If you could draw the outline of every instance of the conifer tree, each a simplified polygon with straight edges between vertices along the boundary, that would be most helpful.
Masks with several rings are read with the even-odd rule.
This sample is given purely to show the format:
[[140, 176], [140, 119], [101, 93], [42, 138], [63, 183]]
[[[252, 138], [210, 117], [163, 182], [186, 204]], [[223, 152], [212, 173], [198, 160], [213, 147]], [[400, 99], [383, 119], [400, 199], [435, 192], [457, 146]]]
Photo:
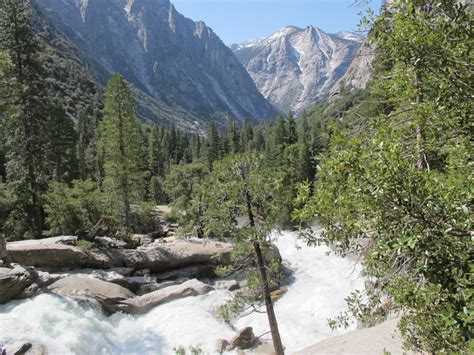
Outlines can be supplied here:
[[69, 182], [75, 179], [79, 176], [77, 154], [77, 133], [74, 126], [74, 122], [68, 117], [64, 109], [58, 101], [50, 108], [49, 117], [46, 154], [46, 157], [49, 164], [49, 171], [50, 179], [59, 182]]
[[228, 127], [227, 138], [227, 143], [229, 147], [229, 153], [234, 154], [240, 152], [240, 145], [238, 128], [237, 128], [235, 120], [231, 120], [229, 123]]
[[207, 138], [206, 143], [206, 161], [208, 169], [212, 171], [212, 166], [215, 161], [221, 158], [222, 154], [222, 149], [221, 138], [219, 132], [215, 123], [211, 122], [208, 126]]
[[40, 47], [33, 34], [32, 23], [31, 5], [29, 0], [5, 0], [1, 3], [0, 12], [0, 49], [6, 52], [9, 56], [13, 65], [13, 76], [17, 86], [14, 91], [18, 94], [13, 105], [17, 108], [5, 118], [5, 127], [9, 134], [6, 141], [7, 151], [7, 177], [14, 196], [14, 210], [7, 223], [12, 234], [21, 237], [27, 232], [38, 238], [42, 233], [44, 221], [44, 215], [41, 200], [41, 194], [46, 188], [47, 163], [45, 159], [49, 110], [50, 105], [44, 79], [45, 75], [39, 60]]
[[[260, 290], [267, 313], [275, 351], [277, 355], [282, 355], [284, 351], [279, 332], [269, 288], [269, 271], [263, 256], [263, 252], [269, 245], [269, 238], [271, 230], [275, 228], [282, 204], [286, 203], [288, 196], [288, 192], [278, 171], [264, 168], [263, 160], [261, 156], [255, 153], [243, 153], [222, 159], [215, 164], [214, 169], [208, 176], [201, 191], [198, 202], [205, 205], [201, 219], [206, 235], [231, 236], [236, 240], [236, 250], [245, 254], [249, 252], [253, 254], [257, 272], [260, 280]], [[249, 222], [243, 227], [239, 228], [236, 223], [236, 219], [245, 215]]]
[[109, 193], [111, 198], [118, 197], [122, 213], [124, 226], [131, 229], [131, 204], [141, 196], [143, 189], [143, 177], [141, 153], [141, 134], [140, 125], [135, 114], [136, 106], [129, 87], [120, 75], [116, 74], [110, 80], [107, 86], [104, 113], [104, 117], [99, 128], [100, 135], [99, 145], [103, 152], [104, 156], [105, 190]]
[[298, 141], [298, 137], [296, 125], [296, 122], [293, 116], [290, 111], [290, 113], [288, 119], [288, 144], [290, 144], [290, 145], [295, 143]]

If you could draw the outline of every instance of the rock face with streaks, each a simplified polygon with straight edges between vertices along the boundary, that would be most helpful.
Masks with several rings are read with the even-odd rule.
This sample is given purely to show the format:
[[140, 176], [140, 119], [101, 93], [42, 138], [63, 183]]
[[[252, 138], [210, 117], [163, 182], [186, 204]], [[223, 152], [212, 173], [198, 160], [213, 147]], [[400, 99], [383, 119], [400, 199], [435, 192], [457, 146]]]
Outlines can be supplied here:
[[[38, 0], [41, 9], [49, 16], [50, 20], [79, 50], [88, 60], [88, 69], [103, 85], [114, 72], [119, 72], [134, 86], [133, 90], [138, 101], [138, 110], [142, 117], [150, 118], [158, 122], [165, 118], [172, 119], [182, 127], [198, 129], [205, 127], [206, 121], [213, 120], [222, 122], [228, 117], [257, 121], [267, 118], [274, 118], [276, 111], [259, 92], [248, 73], [231, 51], [205, 23], [192, 21], [180, 14], [169, 0], [103, 0], [99, 1], [77, 0]], [[154, 107], [160, 108], [152, 113]]]
[[365, 89], [372, 76], [372, 69], [375, 58], [375, 47], [373, 43], [371, 43], [369, 38], [365, 38], [347, 71], [335, 84], [331, 90], [330, 97], [338, 96], [341, 90], [344, 88], [351, 90], [356, 89]]
[[333, 86], [347, 71], [360, 45], [361, 37], [354, 33], [342, 32], [336, 35], [328, 34], [317, 28], [309, 26], [304, 29], [291, 26], [282, 29], [266, 38], [231, 46], [235, 54], [245, 67], [254, 80], [261, 93], [282, 112], [286, 113], [290, 110], [295, 113], [299, 113], [306, 109], [310, 108], [318, 101], [325, 99]]

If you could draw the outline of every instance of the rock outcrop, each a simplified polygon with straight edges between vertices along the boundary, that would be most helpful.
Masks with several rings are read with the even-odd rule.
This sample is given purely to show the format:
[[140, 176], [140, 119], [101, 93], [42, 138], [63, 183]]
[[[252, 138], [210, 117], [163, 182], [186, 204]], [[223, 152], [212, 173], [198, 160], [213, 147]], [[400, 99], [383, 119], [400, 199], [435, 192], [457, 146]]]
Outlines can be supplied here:
[[388, 353], [395, 355], [408, 355], [414, 353], [403, 350], [403, 341], [397, 327], [399, 317], [394, 317], [374, 327], [356, 330], [340, 336], [330, 338], [322, 341], [308, 348], [298, 352], [294, 355], [332, 355], [343, 354], [364, 355], [376, 355]]
[[231, 47], [238, 58], [246, 68], [254, 80], [261, 93], [282, 112], [286, 114], [290, 110], [295, 113], [299, 113], [306, 109], [311, 108], [316, 102], [326, 98], [334, 84], [346, 73], [360, 45], [359, 40], [353, 40], [346, 33], [340, 36], [328, 34], [317, 28], [309, 26], [304, 29], [292, 26], [282, 29], [266, 38], [237, 45]]
[[370, 38], [368, 36], [363, 42], [347, 71], [334, 85], [331, 89], [329, 96], [332, 98], [338, 96], [341, 90], [345, 88], [349, 90], [358, 89], [363, 89], [367, 87], [367, 85], [372, 77], [372, 68], [375, 57], [375, 46], [370, 42]]
[[256, 338], [253, 332], [253, 328], [251, 327], [246, 327], [237, 332], [237, 333], [234, 337], [230, 342], [230, 344], [227, 348], [227, 350], [232, 350], [237, 348], [240, 349], [248, 349], [255, 345], [257, 339]]
[[139, 116], [167, 125], [173, 122], [185, 129], [199, 131], [205, 130], [208, 120], [225, 122], [229, 116], [241, 121], [246, 118], [253, 121], [274, 117], [277, 111], [265, 100], [244, 68], [231, 51], [204, 22], [195, 22], [178, 13], [169, 0], [113, 0], [91, 1], [65, 0], [38, 0], [39, 7], [48, 15], [50, 23], [58, 28], [70, 42], [74, 44], [85, 59], [85, 66], [103, 86], [113, 73], [120, 72], [133, 86], [133, 91], [138, 103]]
[[114, 312], [118, 310], [117, 305], [121, 302], [135, 296], [131, 291], [119, 285], [93, 278], [80, 276], [69, 276], [53, 283], [47, 289], [54, 294], [74, 299], [80, 303], [89, 301], [90, 300], [98, 301], [105, 311], [110, 312]]
[[12, 269], [8, 268], [0, 268], [0, 304], [4, 304], [17, 297], [24, 290], [34, 282], [34, 277], [30, 270], [20, 266], [16, 266]]
[[47, 355], [48, 353], [45, 346], [41, 344], [33, 343], [26, 341], [15, 341], [9, 342], [3, 345], [6, 355]]
[[156, 306], [181, 298], [191, 296], [203, 295], [213, 290], [213, 287], [197, 280], [193, 279], [178, 285], [171, 286], [137, 297], [125, 300], [120, 302], [119, 309], [125, 312], [135, 314], [142, 314], [147, 312]]
[[212, 265], [229, 262], [232, 245], [224, 243], [191, 239], [189, 240], [179, 240], [169, 243], [162, 243], [152, 248], [143, 250], [123, 249], [98, 250], [87, 252], [75, 246], [60, 244], [51, 244], [41, 240], [7, 244], [7, 250], [11, 261], [23, 265], [32, 266], [54, 271], [65, 270], [76, 270], [86, 268], [107, 269], [119, 267], [127, 267], [135, 270], [142, 269], [148, 269], [152, 272], [163, 272], [195, 265]]

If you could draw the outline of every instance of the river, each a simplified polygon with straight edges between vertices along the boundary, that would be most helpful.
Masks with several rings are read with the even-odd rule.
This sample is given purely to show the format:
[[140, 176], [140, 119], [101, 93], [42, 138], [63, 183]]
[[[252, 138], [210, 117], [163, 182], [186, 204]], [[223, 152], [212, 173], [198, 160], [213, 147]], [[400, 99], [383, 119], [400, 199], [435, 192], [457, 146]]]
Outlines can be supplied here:
[[[201, 348], [205, 354], [214, 354], [217, 339], [230, 339], [235, 333], [233, 327], [215, 318], [216, 308], [232, 299], [232, 292], [218, 290], [202, 296], [190, 297], [159, 306], [142, 316], [125, 315], [120, 313], [107, 317], [97, 310], [84, 308], [72, 301], [45, 294], [29, 300], [14, 301], [0, 307], [0, 343], [9, 340], [23, 340], [45, 344], [50, 354], [173, 354], [173, 348], [195, 346]], [[335, 256], [326, 246], [309, 247], [297, 238], [295, 232], [283, 232], [274, 236], [285, 265], [294, 272], [287, 293], [274, 305], [283, 342], [288, 353], [305, 348], [321, 340], [349, 331], [353, 328], [333, 332], [327, 325], [327, 319], [335, 316], [346, 307], [344, 299], [351, 291], [363, 288], [364, 281], [361, 275], [362, 268], [352, 260]], [[234, 322], [234, 328], [239, 329], [248, 325], [253, 327], [256, 336], [268, 332], [266, 314], [254, 313]]]

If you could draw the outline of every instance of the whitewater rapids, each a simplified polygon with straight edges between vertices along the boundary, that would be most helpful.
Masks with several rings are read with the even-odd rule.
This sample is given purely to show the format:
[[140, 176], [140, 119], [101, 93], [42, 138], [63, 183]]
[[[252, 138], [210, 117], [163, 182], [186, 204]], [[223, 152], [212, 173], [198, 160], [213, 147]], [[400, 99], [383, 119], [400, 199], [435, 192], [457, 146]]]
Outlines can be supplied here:
[[[214, 354], [217, 339], [231, 339], [236, 333], [232, 327], [215, 317], [218, 307], [232, 299], [232, 292], [217, 290], [205, 295], [181, 299], [159, 306], [142, 316], [132, 316], [119, 313], [108, 317], [93, 309], [85, 309], [74, 302], [47, 294], [28, 300], [11, 302], [0, 307], [0, 344], [6, 341], [19, 340], [43, 344], [51, 354], [173, 354], [175, 347], [200, 347], [205, 354]], [[274, 305], [282, 338], [287, 353], [303, 349], [319, 341], [353, 329], [333, 331], [327, 326], [327, 319], [335, 316], [347, 306], [343, 299], [356, 289], [362, 290], [364, 281], [361, 275], [362, 268], [352, 260], [341, 258], [333, 254], [328, 254], [330, 250], [324, 246], [310, 247], [296, 238], [296, 233], [285, 232], [274, 236], [285, 265], [293, 271], [293, 281], [288, 288], [288, 292]], [[234, 328], [239, 329], [245, 326], [253, 326], [256, 336], [269, 331], [265, 314], [254, 313], [234, 322]]]

